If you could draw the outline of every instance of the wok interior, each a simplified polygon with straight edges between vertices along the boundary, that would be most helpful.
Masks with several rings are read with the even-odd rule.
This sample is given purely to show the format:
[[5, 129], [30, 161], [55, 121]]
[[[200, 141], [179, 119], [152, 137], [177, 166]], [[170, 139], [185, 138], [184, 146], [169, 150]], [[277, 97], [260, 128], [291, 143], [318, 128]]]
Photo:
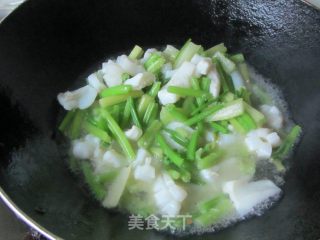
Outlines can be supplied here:
[[223, 42], [234, 52], [243, 52], [249, 64], [283, 90], [293, 118], [303, 128], [303, 137], [292, 160], [292, 166], [286, 177], [283, 199], [263, 216], [254, 218], [212, 235], [190, 236], [190, 239], [315, 239], [320, 235], [319, 223], [320, 167], [318, 141], [320, 134], [319, 124], [320, 114], [319, 103], [320, 71], [319, 64], [320, 12], [300, 2], [282, 0], [275, 2], [251, 1], [215, 1], [209, 0], [195, 1], [175, 1], [165, 0], [158, 2], [139, 0], [135, 1], [75, 0], [29, 0], [0, 25], [0, 104], [1, 108], [0, 141], [0, 185], [18, 207], [41, 225], [53, 233], [66, 239], [170, 239], [174, 237], [149, 231], [128, 231], [128, 220], [126, 216], [105, 210], [94, 201], [68, 170], [65, 161], [65, 150], [56, 131], [59, 114], [56, 94], [74, 85], [77, 80], [82, 79], [101, 62], [109, 56], [128, 50], [136, 44], [146, 47], [163, 45], [169, 43], [179, 46], [189, 37], [207, 47]]

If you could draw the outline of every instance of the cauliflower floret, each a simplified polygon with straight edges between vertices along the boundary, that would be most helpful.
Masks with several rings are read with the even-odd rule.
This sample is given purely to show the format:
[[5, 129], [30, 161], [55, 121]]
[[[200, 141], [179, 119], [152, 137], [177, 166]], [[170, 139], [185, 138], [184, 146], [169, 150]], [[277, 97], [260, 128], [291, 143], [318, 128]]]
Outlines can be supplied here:
[[155, 77], [152, 73], [146, 72], [142, 73], [139, 73], [133, 77], [125, 81], [125, 84], [131, 85], [135, 90], [140, 90], [146, 87], [147, 86], [151, 85], [155, 81]]
[[141, 65], [136, 61], [131, 59], [127, 56], [126, 55], [122, 55], [118, 57], [116, 61], [125, 72], [130, 74], [131, 76], [135, 76], [136, 74], [145, 72], [145, 70], [143, 66]]
[[109, 62], [103, 63], [102, 68], [102, 70], [104, 74], [103, 78], [108, 87], [116, 86], [122, 84], [122, 74], [126, 73], [125, 72], [125, 70], [118, 64], [111, 60], [107, 61]]
[[137, 141], [142, 135], [142, 130], [136, 126], [134, 124], [130, 129], [126, 130], [125, 133], [126, 137], [134, 141]]
[[274, 129], [278, 130], [279, 129], [283, 126], [283, 118], [282, 114], [279, 109], [275, 106], [265, 105], [260, 106], [260, 108], [261, 112], [266, 116], [268, 126], [269, 126]]
[[271, 157], [272, 151], [272, 147], [274, 147], [278, 146], [281, 142], [280, 138], [276, 132], [271, 132], [271, 130], [266, 128], [262, 128], [254, 130], [253, 130], [248, 133], [245, 139], [245, 142], [250, 152], [255, 152], [260, 159], [267, 159]]
[[241, 180], [230, 181], [225, 183], [223, 187], [223, 191], [228, 194], [236, 209], [239, 215], [242, 217], [246, 215], [252, 211], [254, 207], [262, 203], [270, 198], [278, 195], [281, 193], [281, 189], [276, 186], [272, 181], [268, 180], [261, 180], [253, 182], [248, 183], [248, 179], [239, 179]]
[[187, 197], [187, 193], [183, 188], [179, 186], [172, 180], [170, 176], [165, 173], [157, 177], [153, 190], [156, 204], [159, 210], [159, 213], [174, 216], [178, 214], [179, 214], [181, 208], [181, 204], [186, 197]]
[[83, 87], [82, 87], [74, 91], [68, 91], [64, 93], [59, 93], [57, 97], [57, 98], [59, 102], [66, 110], [70, 110], [78, 108], [81, 109], [85, 109], [91, 106], [95, 100], [96, 97], [98, 93], [97, 90], [92, 87], [88, 85]]

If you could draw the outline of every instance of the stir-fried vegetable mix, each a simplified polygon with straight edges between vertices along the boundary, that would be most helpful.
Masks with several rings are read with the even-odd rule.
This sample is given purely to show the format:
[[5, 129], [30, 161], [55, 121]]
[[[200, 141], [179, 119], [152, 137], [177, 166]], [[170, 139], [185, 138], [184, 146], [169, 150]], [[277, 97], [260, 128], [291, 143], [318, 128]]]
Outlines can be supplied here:
[[301, 131], [300, 126], [295, 126], [288, 132], [283, 130], [286, 123], [278, 107], [265, 101], [252, 101], [252, 95], [257, 93], [264, 97], [269, 95], [252, 83], [243, 54], [229, 54], [224, 44], [219, 44], [206, 50], [189, 39], [180, 50], [170, 45], [163, 50], [151, 49], [144, 50], [136, 45], [128, 56], [123, 55], [103, 63], [102, 68], [87, 78], [87, 85], [77, 90], [58, 94], [58, 101], [68, 111], [58, 129], [72, 140], [71, 152], [72, 169], [81, 173], [93, 194], [105, 207], [125, 209], [129, 212], [146, 216], [152, 214], [158, 215], [165, 214], [175, 216], [179, 214], [190, 214], [193, 218], [193, 225], [204, 226], [214, 224], [232, 215], [243, 217], [250, 213], [255, 207], [280, 193], [281, 189], [268, 179], [252, 180], [255, 175], [256, 164], [261, 161], [273, 163], [276, 171], [285, 171], [283, 161], [291, 150]]

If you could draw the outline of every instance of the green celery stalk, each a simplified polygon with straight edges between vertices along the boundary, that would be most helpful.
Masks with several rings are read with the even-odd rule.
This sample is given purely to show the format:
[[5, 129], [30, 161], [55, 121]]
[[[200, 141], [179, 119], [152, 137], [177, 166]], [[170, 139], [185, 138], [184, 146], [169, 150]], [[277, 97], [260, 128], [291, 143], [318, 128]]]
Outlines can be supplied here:
[[103, 141], [107, 143], [111, 142], [111, 138], [107, 132], [95, 126], [89, 122], [85, 122], [83, 128], [84, 126], [85, 131], [89, 132], [88, 133], [97, 137]]
[[135, 98], [140, 97], [143, 95], [143, 91], [134, 90], [126, 94], [119, 95], [102, 98], [99, 101], [100, 106], [102, 107], [106, 107], [121, 103], [122, 102], [126, 101], [129, 97]]
[[[193, 77], [191, 79], [191, 85], [195, 92], [196, 91], [201, 90], [199, 82], [199, 78]], [[199, 97], [196, 98], [196, 99], [198, 106], [201, 106], [203, 104], [204, 100], [203, 98]]]
[[141, 98], [138, 105], [137, 109], [137, 113], [140, 118], [142, 118], [144, 115], [150, 103], [154, 102], [154, 98], [148, 95], [149, 94], [144, 94]]
[[101, 110], [101, 112], [102, 115], [106, 120], [109, 128], [112, 133], [117, 140], [119, 144], [128, 158], [132, 160], [135, 159], [135, 153], [130, 143], [126, 137], [124, 133], [108, 111], [105, 109]]
[[58, 128], [61, 132], [65, 133], [68, 127], [71, 123], [73, 119], [76, 114], [76, 110], [70, 110], [72, 111], [68, 111], [60, 124]]
[[187, 97], [185, 96], [196, 97], [206, 97], [207, 95], [207, 93], [201, 90], [191, 89], [193, 88], [188, 88], [173, 86], [169, 86], [167, 90], [168, 92], [176, 94], [180, 96]]
[[199, 45], [197, 45], [190, 41], [192, 40], [190, 38], [183, 46], [179, 52], [175, 60], [174, 64], [174, 68], [178, 68], [179, 67], [186, 61], [190, 61], [193, 56], [200, 50], [201, 46]]
[[201, 89], [206, 92], [209, 92], [210, 85], [211, 83], [211, 79], [207, 77], [202, 77], [201, 80]]
[[71, 139], [75, 139], [79, 137], [81, 132], [82, 123], [84, 118], [85, 112], [84, 110], [77, 110], [70, 127], [70, 137]]
[[111, 96], [122, 95], [130, 92], [131, 90], [132, 92], [132, 86], [130, 85], [117, 85], [119, 86], [115, 86], [108, 88], [106, 88], [99, 93], [99, 96], [102, 98]]
[[144, 66], [148, 72], [155, 73], [161, 72], [160, 71], [162, 67], [165, 63], [165, 59], [158, 53], [153, 53], [145, 63]]
[[135, 125], [141, 129], [142, 129], [142, 126], [140, 122], [139, 118], [135, 109], [135, 107], [132, 97], [129, 97], [128, 99], [130, 106], [130, 111], [132, 120]]
[[159, 133], [158, 133], [156, 138], [157, 140], [157, 142], [163, 151], [166, 156], [170, 159], [172, 163], [179, 167], [181, 167], [184, 161], [184, 160], [180, 155], [170, 148], [170, 147], [166, 142], [163, 136]]
[[144, 52], [142, 48], [140, 47], [141, 46], [135, 45], [131, 52], [130, 51], [129, 58], [133, 59], [137, 59], [141, 58]]
[[209, 57], [211, 57], [216, 53], [218, 52], [225, 53], [227, 52], [227, 48], [225, 47], [224, 43], [219, 43], [221, 44], [218, 44], [212, 47], [205, 51], [205, 55]]
[[202, 123], [198, 123], [197, 130], [192, 133], [190, 141], [187, 147], [187, 159], [193, 161], [195, 158], [195, 154], [198, 144], [199, 139], [203, 129]]
[[229, 59], [223, 54], [220, 52], [216, 52], [213, 57], [217, 59], [221, 64], [222, 67], [227, 74], [231, 74], [236, 68], [236, 66], [234, 62], [233, 62]]
[[239, 62], [238, 67], [239, 71], [246, 83], [250, 83], [250, 76], [248, 68], [246, 63], [244, 62], [240, 63]]
[[228, 128], [224, 126], [223, 125], [218, 123], [219, 122], [210, 122], [211, 127], [213, 128], [215, 132], [219, 132], [224, 134], [228, 134], [229, 132]]
[[156, 107], [157, 103], [154, 102], [156, 101], [151, 101], [153, 102], [150, 102], [147, 108], [143, 117], [143, 123], [147, 125], [148, 125], [149, 122], [151, 118], [153, 112]]
[[239, 54], [235, 54], [231, 56], [230, 55], [230, 60], [238, 64], [239, 63], [241, 63], [245, 61], [244, 56], [242, 53], [237, 53]]
[[209, 116], [223, 108], [223, 106], [222, 104], [218, 104], [216, 105], [210, 106], [205, 109], [200, 113], [190, 118], [186, 121], [184, 123], [189, 126], [199, 122], [205, 119]]
[[174, 47], [173, 46], [167, 45], [164, 51], [163, 50], [163, 54], [167, 60], [167, 61], [172, 62], [175, 60], [179, 52], [179, 50]]
[[150, 96], [154, 98], [155, 97], [156, 97], [161, 87], [161, 82], [157, 81], [155, 82], [154, 83], [148, 93]]
[[247, 103], [245, 102], [243, 103], [244, 105], [245, 111], [248, 113], [255, 122], [258, 127], [261, 127], [264, 123], [265, 125], [266, 120], [265, 116], [259, 111], [254, 108]]
[[244, 106], [243, 101], [242, 99], [238, 99], [224, 105], [224, 107], [213, 113], [206, 118], [206, 121], [210, 122], [213, 121], [217, 121], [226, 120], [239, 116], [244, 113]]
[[176, 107], [172, 104], [168, 104], [170, 105], [164, 106], [162, 108], [160, 114], [160, 120], [165, 124], [167, 124], [173, 121], [179, 121], [183, 122], [187, 120], [188, 119], [186, 115], [183, 113], [181, 109]]
[[197, 168], [201, 170], [202, 169], [206, 169], [211, 167], [219, 163], [220, 159], [222, 155], [222, 151], [216, 151], [211, 153], [205, 157], [197, 159]]
[[138, 141], [138, 146], [141, 147], [146, 148], [146, 149], [150, 147], [148, 146], [151, 146], [155, 138], [156, 134], [160, 131], [162, 127], [162, 123], [158, 120], [154, 120], [150, 125], [145, 131], [143, 135]]
[[184, 147], [187, 147], [188, 145], [188, 139], [183, 136], [178, 132], [171, 129], [165, 128], [164, 131], [168, 133], [169, 133], [170, 137], [179, 144]]
[[125, 104], [124, 112], [123, 112], [121, 125], [123, 128], [127, 126], [128, 126], [131, 114], [131, 107], [130, 102], [128, 99]]

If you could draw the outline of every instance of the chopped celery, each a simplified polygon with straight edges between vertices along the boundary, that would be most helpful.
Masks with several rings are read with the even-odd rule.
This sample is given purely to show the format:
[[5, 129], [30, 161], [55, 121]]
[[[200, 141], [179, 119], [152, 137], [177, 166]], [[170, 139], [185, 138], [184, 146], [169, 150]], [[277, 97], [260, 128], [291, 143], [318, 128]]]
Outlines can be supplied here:
[[150, 121], [152, 114], [154, 111], [156, 107], [157, 103], [154, 102], [156, 101], [151, 101], [153, 102], [150, 102], [147, 108], [143, 117], [143, 123], [147, 125], [148, 125], [148, 124]]
[[168, 92], [176, 94], [180, 96], [187, 97], [185, 96], [196, 97], [206, 97], [207, 93], [201, 90], [198, 90], [190, 88], [179, 87], [175, 86], [169, 86], [167, 90], [168, 90]]
[[274, 151], [272, 155], [272, 159], [275, 161], [281, 161], [282, 160], [289, 154], [300, 135], [301, 133], [301, 127], [297, 125], [295, 125], [284, 139], [279, 147]]
[[248, 113], [244, 113], [240, 116], [236, 118], [246, 131], [247, 132], [256, 128], [257, 128], [257, 126], [254, 121]]
[[132, 86], [130, 85], [117, 85], [119, 86], [115, 86], [108, 88], [106, 88], [99, 93], [99, 96], [102, 98], [111, 96], [122, 95], [128, 93], [132, 90]]
[[121, 125], [122, 127], [126, 127], [129, 123], [130, 118], [131, 114], [131, 107], [130, 102], [128, 99], [125, 104], [124, 112], [123, 112]]
[[104, 185], [111, 182], [118, 174], [119, 173], [118, 170], [110, 170], [112, 171], [108, 171], [103, 173], [97, 174], [95, 178], [96, 178], [96, 182], [97, 182]]
[[135, 90], [134, 90], [130, 92], [125, 94], [113, 96], [106, 97], [99, 100], [99, 103], [101, 107], [106, 107], [121, 103], [122, 102], [126, 101], [129, 97], [135, 98], [139, 97], [143, 95], [143, 91]]
[[208, 107], [209, 105], [215, 102], [215, 99], [211, 99], [209, 100], [205, 103], [196, 108], [194, 108], [194, 109], [191, 113], [192, 117], [193, 116], [197, 114]]
[[70, 127], [70, 137], [71, 139], [75, 139], [79, 137], [81, 132], [82, 123], [84, 118], [85, 112], [84, 110], [77, 110], [74, 117]]
[[91, 166], [89, 162], [85, 161], [82, 161], [81, 166], [81, 167], [84, 177], [85, 182], [87, 183], [91, 191], [94, 195], [97, 200], [103, 200], [107, 194], [105, 187], [99, 182], [97, 181], [95, 173], [93, 171]]
[[250, 76], [248, 68], [246, 63], [244, 62], [240, 63], [239, 62], [238, 67], [239, 71], [246, 83], [249, 83], [250, 81]]
[[126, 137], [124, 133], [108, 111], [105, 109], [104, 108], [101, 112], [103, 117], [106, 119], [108, 125], [110, 130], [114, 136], [118, 141], [119, 144], [128, 158], [132, 160], [133, 159], [135, 158], [135, 153], [130, 143]]
[[271, 104], [272, 102], [272, 100], [270, 96], [266, 93], [264, 89], [262, 89], [257, 85], [255, 83], [252, 87], [253, 96], [257, 99], [260, 104]]
[[119, 122], [120, 111], [120, 107], [119, 105], [116, 105], [112, 106], [112, 107], [110, 112], [112, 116], [115, 120], [117, 122]]
[[132, 120], [135, 125], [141, 129], [142, 127], [142, 125], [141, 124], [137, 113], [135, 107], [132, 97], [129, 97], [128, 100], [130, 107], [130, 112]]
[[174, 68], [177, 68], [181, 66], [183, 62], [188, 61], [190, 61], [193, 56], [200, 50], [201, 46], [199, 45], [197, 45], [190, 41], [192, 40], [190, 38], [183, 46], [179, 52], [175, 60], [174, 64]]
[[155, 82], [154, 83], [148, 93], [151, 97], [156, 97], [161, 87], [161, 82], [157, 81]]
[[58, 128], [61, 132], [65, 132], [66, 131], [68, 127], [71, 123], [73, 119], [76, 114], [76, 111], [74, 110], [70, 110], [72, 111], [68, 111], [60, 124]]
[[235, 54], [231, 56], [230, 55], [230, 60], [236, 63], [241, 63], [245, 61], [244, 56], [242, 53], [237, 53], [239, 54]]
[[142, 48], [140, 47], [141, 46], [135, 45], [131, 52], [130, 51], [129, 58], [133, 59], [137, 59], [141, 58], [144, 52]]
[[206, 92], [209, 92], [210, 85], [211, 83], [211, 79], [207, 77], [202, 77], [201, 80], [201, 89]]
[[[212, 208], [209, 209], [211, 210], [201, 212], [194, 220], [197, 225], [206, 226], [210, 225], [218, 221], [222, 218], [231, 213], [233, 206], [232, 202], [225, 196], [221, 196], [220, 198], [218, 195], [217, 199], [218, 198], [217, 200], [212, 200]], [[209, 203], [208, 206], [210, 206], [211, 207]], [[203, 210], [205, 209], [200, 209]]]
[[236, 67], [235, 63], [234, 63], [224, 55], [220, 52], [216, 52], [213, 57], [217, 59], [221, 64], [222, 67], [227, 74], [231, 74], [236, 68]]
[[144, 66], [146, 69], [148, 71], [152, 73], [158, 73], [161, 69], [164, 64], [165, 64], [165, 60], [161, 55], [157, 53], [153, 53], [145, 63]]
[[187, 116], [191, 115], [192, 113], [196, 108], [196, 106], [194, 102], [195, 99], [192, 97], [188, 97], [183, 100], [182, 109], [184, 113], [186, 113]]
[[138, 116], [141, 118], [144, 116], [145, 112], [147, 109], [150, 103], [154, 101], [153, 97], [149, 96], [151, 95], [145, 94], [140, 98], [137, 109], [137, 111]]
[[224, 71], [220, 62], [217, 62], [216, 65], [217, 73], [218, 73], [222, 88], [222, 90], [224, 93], [227, 92], [232, 92], [233, 90], [231, 86], [230, 87], [230, 82], [226, 75], [226, 73]]
[[220, 160], [222, 155], [222, 151], [215, 151], [206, 156], [202, 158], [198, 158], [196, 164], [198, 169], [204, 169], [209, 168], [217, 164]]
[[139, 139], [138, 144], [141, 147], [145, 148], [149, 148], [149, 146], [151, 146], [154, 140], [156, 135], [160, 130], [162, 127], [162, 125], [160, 121], [158, 120], [154, 120], [150, 125], [145, 131], [142, 137]]
[[166, 156], [170, 159], [172, 163], [179, 167], [181, 167], [184, 161], [184, 160], [180, 155], [170, 148], [170, 147], [165, 140], [163, 136], [159, 133], [158, 133], [156, 138], [157, 140], [157, 142], [163, 151]]
[[190, 141], [187, 147], [187, 158], [190, 160], [194, 160], [195, 158], [195, 153], [197, 148], [200, 135], [202, 131], [202, 124], [200, 123], [198, 123], [197, 130], [192, 133]]
[[216, 53], [218, 52], [225, 53], [227, 52], [227, 48], [225, 47], [224, 43], [219, 43], [221, 44], [218, 44], [212, 47], [205, 51], [206, 56], [211, 57]]
[[185, 122], [186, 125], [192, 125], [201, 121], [205, 119], [209, 116], [223, 108], [223, 105], [221, 104], [218, 104], [210, 106], [205, 109], [200, 113], [190, 118], [186, 121]]
[[[195, 92], [196, 91], [201, 90], [199, 82], [199, 78], [194, 77], [192, 78], [191, 79], [191, 85]], [[203, 104], [204, 100], [203, 98], [199, 97], [196, 98], [196, 99], [198, 106], [201, 106]]]
[[95, 126], [89, 122], [85, 122], [83, 128], [84, 126], [85, 131], [89, 132], [88, 133], [97, 137], [101, 140], [107, 143], [111, 142], [111, 139], [108, 133], [105, 131]]
[[123, 73], [121, 76], [121, 81], [124, 82], [132, 77], [131, 76], [131, 75], [127, 73]]
[[187, 120], [188, 119], [187, 117], [180, 108], [175, 107], [173, 104], [168, 104], [170, 105], [164, 106], [162, 108], [160, 114], [160, 120], [165, 124], [167, 124], [173, 121], [179, 121], [183, 122]]
[[171, 129], [165, 128], [164, 131], [167, 131], [165, 132], [169, 133], [170, 137], [179, 144], [184, 147], [187, 147], [188, 145], [188, 139], [180, 134], [180, 133]]
[[251, 94], [248, 90], [244, 88], [240, 88], [240, 89], [236, 91], [236, 95], [240, 98], [242, 98], [246, 103], [251, 104]]
[[179, 52], [179, 50], [174, 47], [170, 45], [167, 45], [164, 51], [163, 50], [163, 54], [168, 61], [173, 62], [177, 56]]
[[243, 101], [242, 99], [238, 99], [224, 105], [224, 107], [213, 113], [206, 118], [206, 121], [210, 122], [213, 121], [218, 121], [230, 119], [238, 116], [244, 113], [244, 106]]
[[217, 123], [219, 122], [211, 122], [210, 124], [212, 128], [213, 128], [215, 132], [219, 132], [225, 134], [229, 133], [229, 131], [227, 127], [223, 126], [224, 125]]
[[177, 171], [174, 169], [168, 169], [166, 170], [171, 177], [175, 180], [179, 179], [181, 176], [181, 174]]
[[266, 119], [264, 115], [260, 112], [245, 102], [244, 101], [244, 106], [245, 110], [251, 117], [255, 122], [258, 127], [261, 127], [266, 121]]
[[225, 92], [227, 93], [223, 94], [222, 99], [224, 102], [230, 102], [234, 100], [235, 100], [236, 97], [233, 93], [229, 92]]

